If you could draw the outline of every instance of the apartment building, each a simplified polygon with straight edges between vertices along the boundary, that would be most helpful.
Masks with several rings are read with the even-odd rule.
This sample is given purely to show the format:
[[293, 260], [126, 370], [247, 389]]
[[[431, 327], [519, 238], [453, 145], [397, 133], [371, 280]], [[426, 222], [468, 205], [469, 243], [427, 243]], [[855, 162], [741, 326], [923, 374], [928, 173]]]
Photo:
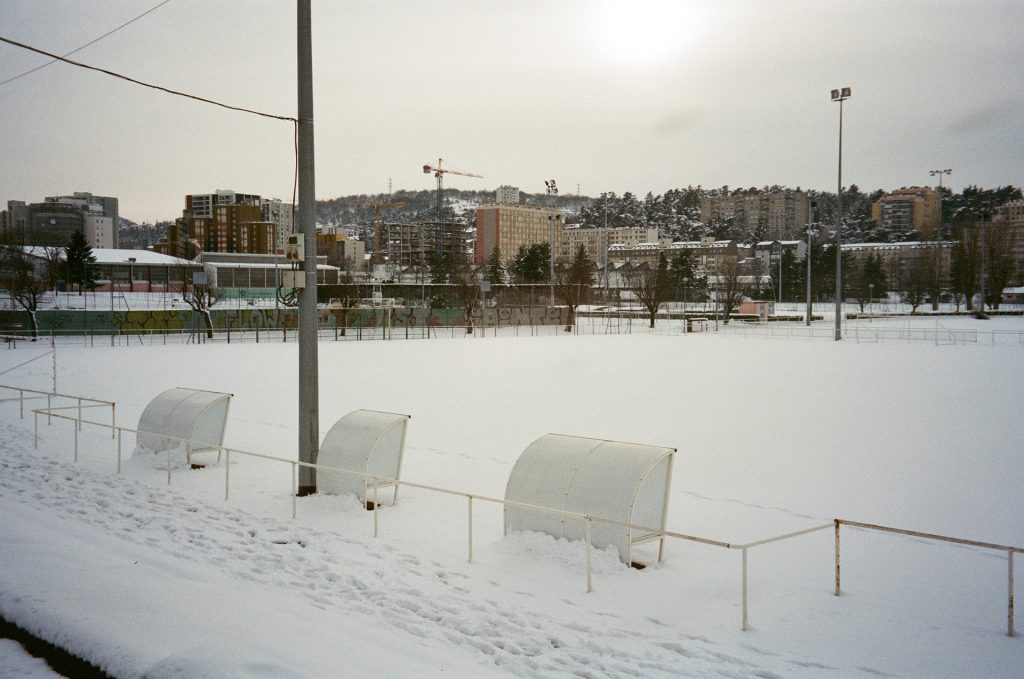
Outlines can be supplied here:
[[567, 259], [574, 257], [580, 246], [584, 247], [589, 258], [599, 265], [603, 265], [607, 259], [609, 246], [618, 245], [629, 248], [645, 243], [658, 243], [658, 232], [657, 228], [633, 227], [611, 228], [596, 228], [584, 229], [575, 226], [563, 228], [559, 248], [556, 256]]
[[553, 251], [559, 253], [562, 230], [561, 215], [556, 209], [529, 205], [495, 204], [478, 206], [476, 213], [476, 239], [475, 260], [478, 265], [484, 264], [495, 248], [499, 249], [502, 262], [506, 264], [513, 260], [520, 247], [543, 243], [552, 243]]
[[909, 283], [911, 274], [922, 258], [928, 258], [938, 265], [940, 281], [950, 281], [952, 256], [955, 243], [948, 241], [912, 241], [896, 243], [851, 243], [842, 245], [843, 252], [851, 254], [855, 262], [860, 263], [869, 255], [877, 255], [881, 261], [890, 290], [904, 290]]
[[929, 187], [905, 187], [885, 195], [872, 205], [872, 219], [884, 230], [892, 232], [903, 232], [916, 231], [924, 239], [930, 239], [940, 223], [940, 196], [936, 189]]
[[1012, 283], [1019, 286], [1024, 284], [1024, 200], [1015, 200], [1003, 205], [994, 219], [994, 223], [999, 224], [1005, 229], [1006, 247], [1015, 264], [1015, 270], [1011, 279]]
[[798, 190], [788, 190], [771, 192], [739, 193], [732, 195], [703, 196], [700, 202], [701, 218], [703, 222], [708, 223], [714, 220], [732, 220], [742, 229], [752, 232], [762, 227], [766, 228], [765, 235], [774, 240], [792, 240], [805, 230], [810, 216], [810, 201], [806, 192]]
[[520, 192], [519, 188], [508, 185], [501, 185], [496, 189], [495, 204], [519, 204], [520, 200]]

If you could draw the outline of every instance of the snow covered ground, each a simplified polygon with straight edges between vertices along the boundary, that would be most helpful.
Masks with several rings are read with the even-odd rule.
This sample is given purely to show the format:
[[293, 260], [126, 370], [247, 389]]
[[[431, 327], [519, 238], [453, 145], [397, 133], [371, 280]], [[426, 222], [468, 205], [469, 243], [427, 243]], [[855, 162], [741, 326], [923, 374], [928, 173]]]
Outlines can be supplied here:
[[[373, 538], [373, 517], [351, 497], [300, 497], [293, 521], [290, 465], [231, 456], [231, 501], [224, 502], [224, 462], [167, 477], [151, 460], [133, 459], [118, 478], [110, 431], [87, 426], [81, 431], [79, 463], [73, 464], [74, 429], [67, 422], [40, 423], [40, 448], [33, 451], [33, 419], [19, 419], [16, 400], [0, 404], [0, 615], [122, 677], [514, 676], [533, 677], [1024, 676], [1024, 639], [1007, 637], [1007, 559], [1004, 553], [844, 528], [842, 597], [833, 596], [833, 534], [828, 530], [750, 550], [750, 631], [740, 631], [740, 553], [690, 542], [669, 541], [666, 561], [641, 571], [625, 568], [610, 551], [594, 553], [594, 592], [586, 594], [584, 546], [531, 533], [502, 537], [500, 508], [480, 502], [474, 509], [474, 562], [467, 563], [466, 500], [405, 488], [397, 505], [379, 510], [380, 536]], [[320, 343], [320, 431], [354, 408], [411, 413], [403, 479], [500, 498], [516, 456], [536, 437], [552, 432], [678, 447], [668, 528], [737, 544], [827, 523], [838, 517], [1011, 545], [1024, 545], [1021, 393], [1024, 347], [761, 340], [732, 335], [634, 335], [514, 337], [451, 341]], [[151, 397], [175, 385], [234, 393], [225, 444], [294, 460], [296, 453], [297, 345], [259, 344], [58, 348], [58, 391], [117, 401], [119, 423], [132, 428]], [[48, 358], [3, 374], [0, 383], [47, 390], [51, 385]], [[0, 350], [0, 373], [47, 349], [21, 342], [16, 350]], [[1021, 319], [999, 319], [1000, 328], [1024, 329]], [[945, 325], [969, 327], [977, 321], [956, 318]], [[653, 544], [641, 556], [654, 561]]]

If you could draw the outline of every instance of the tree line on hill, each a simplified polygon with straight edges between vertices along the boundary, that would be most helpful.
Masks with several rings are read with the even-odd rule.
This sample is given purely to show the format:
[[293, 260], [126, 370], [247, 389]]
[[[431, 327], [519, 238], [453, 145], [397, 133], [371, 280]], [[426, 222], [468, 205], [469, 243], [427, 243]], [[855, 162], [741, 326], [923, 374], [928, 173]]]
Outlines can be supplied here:
[[[630, 193], [605, 192], [595, 198], [572, 195], [520, 194], [524, 204], [552, 206], [564, 212], [566, 225], [583, 228], [626, 227], [657, 228], [660, 234], [676, 241], [694, 241], [707, 236], [717, 239], [756, 242], [768, 239], [766, 224], [748, 227], [735, 218], [701, 221], [700, 202], [704, 196], [747, 196], [794, 190], [782, 185], [742, 188], [721, 187], [709, 189], [699, 185], [669, 190], [662, 194], [648, 193], [642, 198]], [[371, 242], [376, 203], [403, 202], [405, 206], [383, 208], [384, 221], [411, 223], [436, 220], [436, 190], [407, 191], [401, 190], [390, 194], [358, 194], [317, 202], [317, 219], [320, 224], [353, 227], [361, 239]], [[905, 242], [919, 239], [921, 235], [912, 230], [888, 229], [872, 221], [872, 207], [886, 192], [880, 189], [865, 192], [854, 184], [843, 189], [843, 242]], [[980, 218], [990, 217], [1003, 204], [1022, 197], [1021, 188], [1009, 185], [989, 189], [971, 185], [956, 193], [947, 187], [942, 187], [943, 238], [951, 238], [953, 218], [967, 211]], [[472, 226], [475, 222], [475, 206], [494, 201], [494, 191], [444, 189], [444, 219]], [[810, 221], [827, 227], [834, 225], [838, 206], [837, 193], [808, 189], [808, 195], [814, 206]]]

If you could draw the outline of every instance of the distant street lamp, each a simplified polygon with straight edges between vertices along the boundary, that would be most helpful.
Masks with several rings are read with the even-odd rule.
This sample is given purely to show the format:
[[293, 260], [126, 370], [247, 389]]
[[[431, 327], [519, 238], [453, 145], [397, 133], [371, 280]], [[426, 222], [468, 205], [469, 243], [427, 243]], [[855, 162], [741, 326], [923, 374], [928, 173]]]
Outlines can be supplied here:
[[778, 301], [781, 309], [782, 299], [783, 277], [782, 261], [783, 255], [783, 244], [780, 238], [779, 243], [779, 263], [778, 267], [779, 271], [779, 278]]
[[[560, 219], [561, 215], [552, 215], [548, 216], [550, 228], [550, 268], [549, 272], [550, 278], [550, 306], [554, 308], [555, 302], [554, 292], [555, 270], [555, 233], [556, 223], [560, 223]], [[558, 191], [555, 180], [545, 180], [546, 190], [551, 202], [552, 208], [556, 208], [556, 198]]]
[[[943, 176], [951, 173], [952, 169], [938, 169], [929, 171], [930, 176], [938, 176], [939, 184], [938, 194], [939, 198], [938, 205], [938, 221], [935, 230], [935, 240], [936, 244], [935, 251], [935, 277], [940, 275], [942, 239], [942, 228], [943, 220], [942, 216], [943, 184]], [[938, 298], [933, 301], [933, 310], [938, 310]]]
[[831, 100], [840, 104], [839, 124], [837, 206], [836, 231], [835, 235], [836, 257], [835, 292], [835, 334], [834, 338], [837, 342], [842, 339], [841, 325], [842, 311], [841, 233], [842, 221], [842, 142], [843, 102], [851, 96], [851, 87], [842, 87], [844, 88], [831, 90]]
[[807, 226], [807, 248], [806, 252], [807, 268], [806, 295], [806, 312], [805, 323], [808, 328], [811, 324], [812, 308], [812, 259], [811, 255], [812, 237], [813, 214], [816, 207], [816, 202], [811, 200]]

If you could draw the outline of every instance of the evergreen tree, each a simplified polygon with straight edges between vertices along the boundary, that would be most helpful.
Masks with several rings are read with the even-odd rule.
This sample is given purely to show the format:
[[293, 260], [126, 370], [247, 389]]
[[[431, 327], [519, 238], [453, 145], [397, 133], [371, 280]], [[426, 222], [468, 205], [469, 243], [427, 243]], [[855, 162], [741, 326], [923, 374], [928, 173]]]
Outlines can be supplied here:
[[566, 266], [561, 266], [556, 272], [557, 284], [556, 288], [559, 296], [566, 304], [569, 312], [565, 331], [571, 331], [575, 320], [576, 308], [588, 300], [591, 287], [594, 283], [596, 265], [589, 257], [584, 246], [580, 244], [571, 263]]
[[518, 283], [533, 284], [548, 282], [550, 265], [550, 244], [545, 242], [538, 244], [524, 245], [520, 247], [509, 268], [513, 280]]
[[499, 247], [495, 246], [487, 260], [485, 267], [485, 279], [494, 285], [503, 285], [506, 281], [506, 276], [504, 266], [502, 265]]
[[75, 231], [72, 235], [68, 246], [65, 252], [67, 267], [68, 285], [74, 284], [78, 286], [79, 293], [86, 289], [92, 289], [96, 287], [94, 266], [97, 260], [81, 231]]

